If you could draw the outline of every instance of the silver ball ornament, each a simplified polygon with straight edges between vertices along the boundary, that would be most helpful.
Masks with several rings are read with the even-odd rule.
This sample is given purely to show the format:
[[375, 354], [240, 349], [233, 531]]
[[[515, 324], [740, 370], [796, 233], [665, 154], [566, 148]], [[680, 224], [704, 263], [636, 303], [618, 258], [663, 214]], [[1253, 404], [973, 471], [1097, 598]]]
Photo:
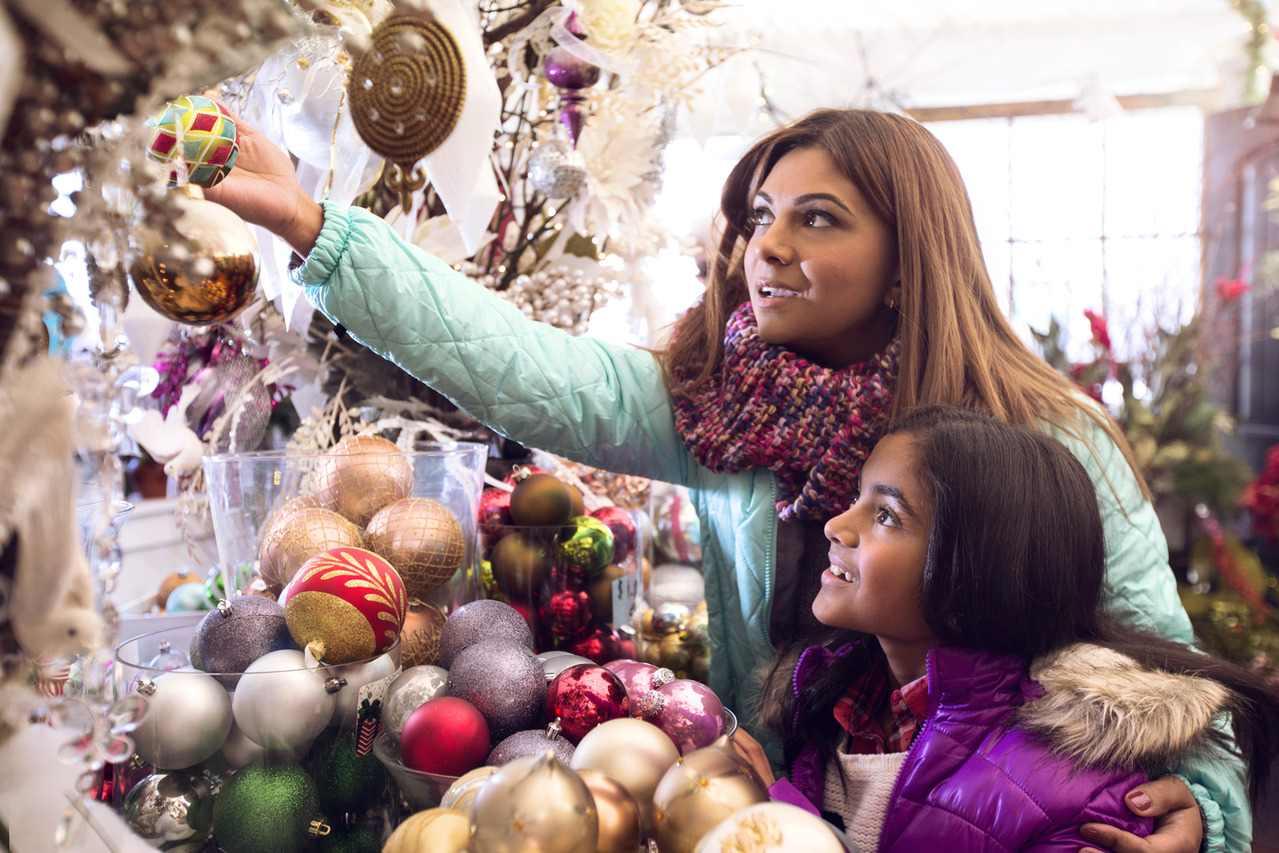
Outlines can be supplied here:
[[424, 703], [443, 694], [448, 676], [447, 670], [435, 665], [420, 665], [405, 669], [388, 687], [383, 704], [382, 721], [389, 732], [397, 739], [401, 736], [405, 722], [410, 714]]
[[213, 788], [202, 775], [178, 771], [147, 776], [131, 788], [125, 798], [121, 814], [131, 829], [150, 845], [169, 849], [177, 843], [197, 845], [209, 837], [212, 825]]
[[540, 193], [551, 199], [567, 198], [584, 185], [587, 175], [587, 169], [584, 157], [565, 140], [557, 138], [543, 140], [531, 153], [528, 164], [528, 179], [531, 186]]
[[140, 679], [134, 689], [146, 697], [149, 712], [133, 733], [137, 754], [146, 762], [161, 770], [178, 770], [200, 763], [215, 754], [226, 740], [232, 725], [231, 701], [225, 689], [210, 675], [190, 669], [181, 669], [159, 674], [154, 680]]

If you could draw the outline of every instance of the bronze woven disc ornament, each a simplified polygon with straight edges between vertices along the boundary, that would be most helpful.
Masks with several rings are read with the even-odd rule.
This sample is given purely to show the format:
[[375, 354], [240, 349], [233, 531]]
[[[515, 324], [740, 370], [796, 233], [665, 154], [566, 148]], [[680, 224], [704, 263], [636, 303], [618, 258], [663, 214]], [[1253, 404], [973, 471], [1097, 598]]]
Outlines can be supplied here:
[[462, 112], [465, 98], [466, 72], [460, 48], [449, 30], [432, 18], [400, 15], [387, 18], [373, 29], [371, 47], [354, 61], [348, 81], [351, 116], [361, 140], [391, 164], [385, 182], [397, 194], [406, 213], [411, 205], [411, 193], [426, 185], [423, 169], [414, 167], [418, 160], [435, 150], [452, 132]]

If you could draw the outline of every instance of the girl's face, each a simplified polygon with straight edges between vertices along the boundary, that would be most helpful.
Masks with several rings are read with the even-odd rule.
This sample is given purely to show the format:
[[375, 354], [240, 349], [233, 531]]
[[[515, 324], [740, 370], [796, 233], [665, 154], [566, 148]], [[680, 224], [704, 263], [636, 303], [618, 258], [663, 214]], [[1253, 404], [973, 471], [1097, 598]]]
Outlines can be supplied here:
[[922, 489], [915, 473], [917, 450], [912, 435], [899, 433], [884, 437], [875, 447], [862, 470], [859, 494], [852, 507], [827, 523], [824, 532], [829, 541], [830, 566], [822, 575], [820, 589], [811, 608], [817, 619], [825, 625], [876, 635], [891, 660], [896, 652], [918, 651], [921, 667], [925, 651], [940, 642], [925, 622], [920, 609], [920, 590], [932, 519], [929, 494]]
[[840, 172], [824, 149], [795, 149], [781, 157], [765, 179], [754, 201], [754, 230], [746, 248], [744, 267], [751, 301], [763, 342], [787, 346], [802, 356], [826, 367], [839, 368], [870, 359], [890, 342], [896, 313], [886, 305], [886, 298], [898, 279], [898, 261], [894, 235], [872, 210], [857, 187]]

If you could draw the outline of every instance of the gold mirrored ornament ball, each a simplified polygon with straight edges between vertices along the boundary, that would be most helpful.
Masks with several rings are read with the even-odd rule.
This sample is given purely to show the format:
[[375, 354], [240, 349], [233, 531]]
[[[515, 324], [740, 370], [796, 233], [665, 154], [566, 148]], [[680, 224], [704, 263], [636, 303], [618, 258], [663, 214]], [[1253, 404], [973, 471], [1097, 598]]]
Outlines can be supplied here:
[[635, 853], [641, 841], [641, 819], [638, 804], [623, 785], [600, 771], [581, 769], [578, 774], [591, 792], [596, 806], [599, 824], [599, 838], [597, 844], [597, 853]]
[[725, 734], [710, 745], [684, 756], [664, 774], [653, 795], [655, 835], [661, 853], [692, 853], [701, 838], [725, 819], [744, 808], [770, 800], [762, 779], [740, 755]]
[[414, 480], [411, 460], [392, 442], [379, 436], [363, 435], [345, 438], [330, 449], [314, 471], [317, 493], [324, 506], [338, 513], [363, 529], [376, 512], [390, 503], [411, 496]]
[[462, 527], [454, 515], [442, 503], [426, 498], [408, 497], [390, 503], [378, 510], [370, 520], [365, 531], [365, 546], [388, 560], [399, 572], [411, 601], [421, 601], [448, 581], [462, 564], [466, 548]]
[[224, 322], [235, 317], [249, 304], [255, 293], [260, 271], [260, 256], [256, 241], [245, 222], [224, 206], [205, 200], [197, 187], [188, 186], [173, 191], [177, 216], [167, 221], [145, 225], [137, 229], [137, 245], [130, 255], [128, 274], [134, 288], [148, 305], [164, 317], [183, 324], [202, 326]]
[[382, 847], [381, 853], [466, 853], [469, 841], [469, 818], [466, 812], [454, 808], [436, 807], [414, 813], [395, 828]]
[[643, 831], [646, 836], [652, 834], [653, 818], [653, 794], [665, 773], [679, 760], [679, 752], [673, 741], [655, 725], [636, 718], [620, 718], [603, 722], [587, 733], [579, 743], [570, 761], [573, 770], [597, 770], [621, 783], [632, 796], [640, 810]]

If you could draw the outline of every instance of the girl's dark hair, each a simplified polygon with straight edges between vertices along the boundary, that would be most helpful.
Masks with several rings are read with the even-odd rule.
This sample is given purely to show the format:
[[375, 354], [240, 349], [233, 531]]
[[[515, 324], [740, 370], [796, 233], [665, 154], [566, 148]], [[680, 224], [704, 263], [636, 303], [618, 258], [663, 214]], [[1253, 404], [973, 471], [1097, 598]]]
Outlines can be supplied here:
[[[906, 435], [915, 443], [917, 481], [931, 505], [932, 521], [920, 595], [924, 619], [944, 643], [1036, 657], [1081, 640], [1114, 649], [1146, 667], [1213, 679], [1229, 689], [1236, 745], [1249, 765], [1249, 793], [1259, 796], [1279, 746], [1279, 691], [1257, 674], [1182, 645], [1128, 627], [1105, 615], [1100, 606], [1106, 556], [1104, 534], [1093, 482], [1075, 456], [1057, 440], [1030, 427], [1008, 424], [991, 416], [956, 407], [940, 406], [915, 409], [898, 420], [889, 433]], [[768, 721], [782, 732], [788, 760], [813, 736], [832, 754], [836, 735], [831, 710], [855, 675], [880, 651], [871, 637], [858, 655], [847, 656], [807, 683], [798, 725], [792, 726], [795, 703], [788, 687], [797, 649], [783, 650], [766, 679], [765, 692], [775, 710]], [[807, 640], [798, 645], [847, 642], [853, 635], [845, 632]]]

